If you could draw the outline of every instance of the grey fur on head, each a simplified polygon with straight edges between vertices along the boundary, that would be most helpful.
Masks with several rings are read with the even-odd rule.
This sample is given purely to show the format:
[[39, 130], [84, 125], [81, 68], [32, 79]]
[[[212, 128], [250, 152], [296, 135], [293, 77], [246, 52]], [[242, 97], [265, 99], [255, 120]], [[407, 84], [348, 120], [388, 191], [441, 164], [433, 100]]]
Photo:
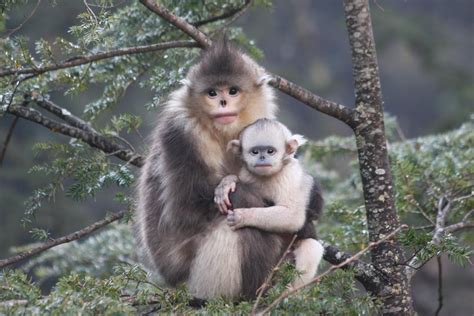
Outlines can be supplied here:
[[242, 53], [240, 50], [227, 40], [226, 36], [222, 36], [215, 41], [211, 47], [203, 51], [197, 64], [191, 68], [186, 81], [189, 82], [189, 87], [199, 93], [204, 92], [210, 88], [214, 88], [220, 86], [236, 86], [245, 91], [251, 88], [251, 86], [260, 84], [257, 79], [255, 82], [249, 82], [248, 78], [255, 78], [259, 67], [254, 61]]

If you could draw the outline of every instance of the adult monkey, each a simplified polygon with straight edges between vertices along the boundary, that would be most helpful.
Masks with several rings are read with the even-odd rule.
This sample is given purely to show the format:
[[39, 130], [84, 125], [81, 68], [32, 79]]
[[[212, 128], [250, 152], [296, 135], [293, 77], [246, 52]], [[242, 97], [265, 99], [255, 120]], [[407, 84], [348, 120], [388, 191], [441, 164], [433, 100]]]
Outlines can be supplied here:
[[[172, 93], [153, 134], [152, 144], [140, 177], [138, 190], [137, 239], [147, 267], [165, 283], [172, 286], [185, 282], [191, 294], [198, 298], [205, 299], [220, 296], [235, 298], [240, 296], [248, 298], [254, 297], [256, 291], [280, 256], [284, 247], [284, 241], [280, 235], [271, 234], [252, 228], [244, 228], [237, 231], [231, 230], [213, 202], [214, 189], [226, 174], [234, 174], [241, 168], [241, 161], [226, 153], [226, 146], [229, 141], [236, 138], [242, 128], [260, 118], [274, 118], [276, 107], [272, 90], [266, 83], [267, 76], [265, 70], [223, 38], [204, 51], [198, 63], [190, 69], [182, 87]], [[238, 200], [242, 202], [234, 207], [261, 207], [266, 205], [262, 198], [241, 190]]]

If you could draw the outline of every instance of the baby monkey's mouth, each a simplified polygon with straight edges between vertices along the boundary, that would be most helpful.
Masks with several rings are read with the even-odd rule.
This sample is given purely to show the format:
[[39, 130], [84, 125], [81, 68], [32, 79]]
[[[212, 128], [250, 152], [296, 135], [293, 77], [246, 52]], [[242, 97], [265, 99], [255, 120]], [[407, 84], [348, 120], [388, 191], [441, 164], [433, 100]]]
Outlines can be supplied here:
[[267, 164], [269, 163], [265, 164], [256, 164], [255, 166], [256, 168], [263, 167], [272, 167], [272, 164]]

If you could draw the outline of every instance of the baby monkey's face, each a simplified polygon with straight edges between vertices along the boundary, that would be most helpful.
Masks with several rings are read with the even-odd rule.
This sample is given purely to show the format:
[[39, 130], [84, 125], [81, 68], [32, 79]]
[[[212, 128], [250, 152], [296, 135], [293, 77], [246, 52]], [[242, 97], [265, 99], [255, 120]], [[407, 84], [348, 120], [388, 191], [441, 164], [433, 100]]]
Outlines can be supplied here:
[[256, 144], [252, 146], [243, 146], [243, 151], [242, 153], [244, 161], [246, 164], [249, 171], [257, 175], [264, 176], [268, 176], [273, 175], [279, 172], [283, 166], [284, 148], [284, 143], [278, 144], [273, 144]]
[[273, 175], [279, 172], [283, 166], [283, 161], [286, 154], [285, 143], [285, 138], [281, 132], [277, 129], [252, 129], [243, 134], [241, 146], [242, 146], [241, 153], [242, 157], [250, 172], [260, 176], [268, 176]]
[[245, 164], [248, 171], [259, 176], [271, 176], [280, 172], [284, 165], [293, 159], [295, 153], [299, 145], [305, 142], [304, 138], [300, 135], [291, 135], [291, 132], [282, 124], [276, 121], [268, 119], [259, 119], [245, 128], [241, 133], [239, 140], [233, 140], [228, 143], [228, 150], [232, 150], [233, 154], [238, 154]]

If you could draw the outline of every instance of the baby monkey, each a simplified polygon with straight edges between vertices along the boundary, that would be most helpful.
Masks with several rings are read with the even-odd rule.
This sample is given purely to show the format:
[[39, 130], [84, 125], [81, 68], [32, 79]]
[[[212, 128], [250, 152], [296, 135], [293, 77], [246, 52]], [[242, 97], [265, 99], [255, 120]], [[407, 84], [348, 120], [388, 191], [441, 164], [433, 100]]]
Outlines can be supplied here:
[[[322, 201], [320, 189], [313, 177], [306, 173], [298, 161], [294, 156], [298, 147], [305, 143], [305, 139], [300, 135], [292, 135], [288, 128], [276, 120], [260, 119], [242, 129], [238, 140], [233, 140], [228, 143], [227, 149], [239, 157], [244, 163], [238, 175], [229, 175], [223, 178], [215, 190], [215, 200], [220, 212], [227, 215], [227, 224], [234, 230], [246, 227], [253, 227], [271, 233], [277, 233], [282, 235], [297, 234], [297, 239], [293, 253], [295, 258], [296, 269], [302, 274], [293, 282], [293, 286], [301, 285], [311, 280], [315, 275], [324, 251], [323, 247], [316, 239], [313, 221], [319, 217], [322, 207]], [[260, 196], [272, 206], [265, 207], [232, 208], [232, 193], [237, 189], [237, 182], [239, 187], [243, 186], [246, 190]]]

